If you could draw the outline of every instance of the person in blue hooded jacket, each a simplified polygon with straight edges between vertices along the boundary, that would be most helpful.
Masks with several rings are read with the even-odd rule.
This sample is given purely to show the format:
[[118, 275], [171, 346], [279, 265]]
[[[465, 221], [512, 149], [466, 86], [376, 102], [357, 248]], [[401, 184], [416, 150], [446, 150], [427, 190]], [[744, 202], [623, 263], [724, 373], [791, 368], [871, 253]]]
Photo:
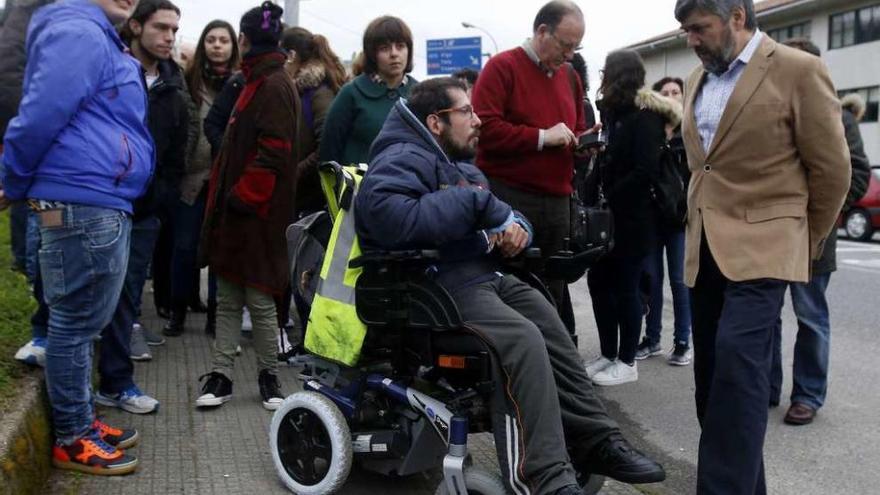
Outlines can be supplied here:
[[147, 96], [140, 64], [128, 54], [113, 25], [130, 16], [138, 0], [71, 0], [44, 7], [33, 16], [26, 39], [27, 63], [20, 106], [6, 133], [2, 161], [0, 207], [11, 202], [26, 201], [39, 217], [40, 239], [39, 263], [50, 316], [46, 354], [46, 379], [56, 442], [53, 448], [53, 464], [57, 467], [97, 474], [122, 474], [134, 471], [138, 460], [122, 451], [137, 442], [137, 432], [109, 427], [95, 418], [90, 385], [93, 341], [110, 321], [120, 295], [128, 261], [133, 200], [143, 194], [151, 178], [154, 165], [154, 146], [146, 124]]
[[436, 280], [450, 292], [465, 323], [465, 330], [474, 332], [494, 350], [496, 387], [491, 399], [492, 417], [498, 459], [507, 488], [514, 494], [581, 494], [575, 471], [604, 474], [629, 483], [655, 482], [666, 478], [662, 467], [630, 446], [594, 392], [577, 351], [554, 307], [542, 294], [513, 275], [502, 274], [502, 258], [515, 256], [533, 240], [529, 222], [488, 190], [486, 177], [474, 166], [462, 161], [473, 158], [479, 138], [480, 119], [474, 113], [463, 83], [453, 77], [427, 80], [412, 88], [408, 101], [397, 101], [371, 149], [369, 169], [361, 183], [355, 202], [355, 226], [364, 250], [437, 249], [440, 253]]

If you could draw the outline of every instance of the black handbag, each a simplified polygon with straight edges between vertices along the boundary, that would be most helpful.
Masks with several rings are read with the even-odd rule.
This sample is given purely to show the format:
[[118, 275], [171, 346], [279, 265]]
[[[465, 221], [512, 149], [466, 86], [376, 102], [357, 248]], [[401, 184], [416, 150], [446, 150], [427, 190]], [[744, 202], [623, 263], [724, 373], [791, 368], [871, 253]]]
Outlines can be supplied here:
[[576, 254], [602, 247], [606, 253], [613, 248], [613, 216], [600, 189], [598, 205], [592, 206], [585, 206], [576, 192], [571, 195], [570, 202], [570, 227], [569, 250]]

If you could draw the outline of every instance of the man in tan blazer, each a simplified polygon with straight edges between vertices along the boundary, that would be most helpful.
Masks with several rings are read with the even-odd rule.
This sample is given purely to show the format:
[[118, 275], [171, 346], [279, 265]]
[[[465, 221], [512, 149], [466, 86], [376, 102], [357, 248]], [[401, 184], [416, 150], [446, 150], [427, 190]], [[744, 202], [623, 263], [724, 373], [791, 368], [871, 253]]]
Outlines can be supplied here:
[[675, 14], [701, 62], [687, 82], [683, 135], [692, 176], [688, 194], [685, 281], [692, 288], [693, 328], [697, 415], [703, 430], [700, 441], [697, 492], [701, 494], [764, 494], [763, 441], [767, 423], [772, 342], [788, 282], [808, 282], [811, 261], [819, 256], [825, 238], [830, 234], [850, 184], [850, 165], [838, 101], [826, 68], [818, 58], [778, 44], [758, 30], [752, 0], [677, 0]]

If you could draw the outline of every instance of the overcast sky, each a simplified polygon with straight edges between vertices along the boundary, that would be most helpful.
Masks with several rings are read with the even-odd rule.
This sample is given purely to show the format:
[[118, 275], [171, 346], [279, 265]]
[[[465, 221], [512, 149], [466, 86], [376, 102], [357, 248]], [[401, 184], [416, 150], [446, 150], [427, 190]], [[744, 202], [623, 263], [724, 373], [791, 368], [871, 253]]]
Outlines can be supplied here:
[[[348, 59], [361, 48], [363, 30], [372, 18], [386, 14], [398, 16], [409, 25], [414, 35], [415, 68], [412, 75], [419, 79], [426, 76], [426, 39], [483, 36], [483, 51], [494, 52], [494, 46], [488, 37], [476, 30], [463, 28], [461, 22], [466, 21], [483, 28], [493, 36], [502, 51], [519, 45], [530, 33], [534, 17], [544, 0], [305, 0], [300, 2], [300, 24], [311, 31], [325, 35], [336, 53], [343, 59]], [[598, 76], [606, 54], [612, 50], [678, 27], [673, 15], [674, 0], [583, 0], [578, 3], [585, 14], [586, 28], [582, 53], [589, 64], [592, 98], [598, 85]], [[258, 0], [175, 0], [182, 10], [180, 40], [195, 43], [204, 25], [216, 18], [228, 20], [237, 28], [241, 15], [250, 8], [259, 4]]]

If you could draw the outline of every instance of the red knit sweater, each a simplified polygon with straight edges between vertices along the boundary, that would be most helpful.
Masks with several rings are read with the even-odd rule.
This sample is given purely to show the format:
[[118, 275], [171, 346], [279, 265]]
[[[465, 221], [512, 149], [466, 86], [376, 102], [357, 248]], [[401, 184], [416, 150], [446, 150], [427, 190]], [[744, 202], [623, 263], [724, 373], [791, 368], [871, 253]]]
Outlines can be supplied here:
[[572, 192], [573, 154], [571, 149], [548, 148], [538, 151], [539, 129], [548, 129], [562, 121], [579, 136], [586, 130], [582, 103], [575, 100], [567, 65], [560, 69], [550, 78], [530, 59], [522, 47], [499, 53], [490, 59], [481, 73], [473, 92], [473, 105], [482, 123], [476, 164], [491, 178], [524, 190], [558, 196], [568, 195]]

